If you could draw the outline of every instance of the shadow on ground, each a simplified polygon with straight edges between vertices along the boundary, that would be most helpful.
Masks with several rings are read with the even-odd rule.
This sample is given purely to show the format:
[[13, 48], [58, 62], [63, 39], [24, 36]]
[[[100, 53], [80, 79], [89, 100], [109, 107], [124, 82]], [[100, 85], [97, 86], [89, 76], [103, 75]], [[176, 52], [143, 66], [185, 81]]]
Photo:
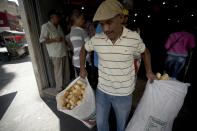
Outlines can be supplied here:
[[55, 99], [46, 98], [42, 98], [43, 100], [48, 106], [56, 115], [59, 118], [60, 122], [60, 131], [96, 131], [96, 127], [95, 127], [92, 129], [88, 129], [83, 123], [76, 119], [68, 115], [58, 111], [56, 106], [56, 102]]
[[6, 71], [2, 66], [2, 64], [0, 64], [0, 91], [8, 84], [14, 79], [15, 75], [15, 74], [11, 72], [11, 73]]
[[5, 68], [3, 68], [4, 65], [11, 64], [17, 64], [26, 62], [30, 62], [31, 60], [30, 61], [30, 56], [24, 56], [24, 57], [13, 60], [6, 62], [4, 62], [0, 61], [0, 90], [1, 90], [8, 84], [13, 80], [16, 75], [14, 73], [6, 71]]
[[5, 94], [7, 95], [0, 96], [0, 120], [1, 120], [3, 116], [9, 107], [15, 97], [17, 93], [18, 92], [12, 92], [14, 93]]
[[30, 62], [31, 60], [29, 55], [25, 56], [24, 56], [17, 58], [10, 60], [12, 61], [4, 62], [6, 64], [15, 64], [19, 63]]

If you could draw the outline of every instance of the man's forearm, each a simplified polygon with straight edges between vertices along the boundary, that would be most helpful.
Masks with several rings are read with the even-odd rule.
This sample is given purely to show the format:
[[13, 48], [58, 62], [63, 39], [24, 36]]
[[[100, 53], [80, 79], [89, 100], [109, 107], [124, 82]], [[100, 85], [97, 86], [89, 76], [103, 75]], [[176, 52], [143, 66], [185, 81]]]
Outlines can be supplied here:
[[47, 39], [42, 43], [50, 44], [54, 42], [56, 42], [56, 40], [54, 39]]
[[142, 58], [144, 62], [145, 68], [147, 73], [152, 72], [151, 61], [151, 56], [149, 50], [146, 48], [144, 53], [142, 54]]
[[81, 69], [85, 69], [85, 65], [86, 57], [86, 53], [84, 45], [83, 45], [80, 52], [80, 67]]

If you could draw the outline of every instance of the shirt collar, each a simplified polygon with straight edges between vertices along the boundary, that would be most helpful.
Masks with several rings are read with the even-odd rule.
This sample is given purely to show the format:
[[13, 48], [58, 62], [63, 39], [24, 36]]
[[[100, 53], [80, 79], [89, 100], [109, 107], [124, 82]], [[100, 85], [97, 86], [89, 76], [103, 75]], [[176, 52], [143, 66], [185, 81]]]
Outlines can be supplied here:
[[[127, 28], [123, 26], [123, 30], [121, 36], [117, 39], [121, 39], [126, 37], [127, 35], [128, 29]], [[105, 34], [106, 39], [108, 39], [108, 38]]]
[[73, 26], [70, 28], [77, 29], [84, 30], [84, 29], [78, 26]]
[[[128, 30], [127, 28], [123, 26], [123, 30], [121, 36], [120, 35], [119, 39], [125, 38], [127, 36]], [[95, 36], [98, 38], [102, 38], [106, 40], [108, 40], [108, 37], [106, 36], [104, 32], [100, 33]]]
[[120, 37], [121, 38], [123, 38], [127, 36], [128, 30], [124, 25], [123, 27], [123, 31]]

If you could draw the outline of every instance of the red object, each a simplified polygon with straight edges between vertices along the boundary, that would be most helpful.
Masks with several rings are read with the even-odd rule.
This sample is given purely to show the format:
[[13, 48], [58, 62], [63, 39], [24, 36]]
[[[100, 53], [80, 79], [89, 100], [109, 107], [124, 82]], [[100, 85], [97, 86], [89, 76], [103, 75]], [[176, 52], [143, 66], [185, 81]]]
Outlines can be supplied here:
[[22, 40], [25, 39], [25, 36], [15, 36], [15, 39], [16, 43], [22, 43]]
[[25, 38], [24, 34], [23, 36], [16, 35], [18, 36], [13, 35], [11, 36], [6, 36], [3, 38], [13, 40], [18, 44], [21, 44], [22, 42]]
[[19, 21], [17, 17], [17, 16], [12, 15], [8, 13], [2, 12], [0, 12], [0, 19], [1, 23], [0, 21], [0, 27], [10, 27], [11, 30], [16, 30], [19, 25]]
[[0, 27], [8, 27], [9, 25], [6, 13], [2, 12], [0, 12], [0, 19], [1, 23], [0, 21]]

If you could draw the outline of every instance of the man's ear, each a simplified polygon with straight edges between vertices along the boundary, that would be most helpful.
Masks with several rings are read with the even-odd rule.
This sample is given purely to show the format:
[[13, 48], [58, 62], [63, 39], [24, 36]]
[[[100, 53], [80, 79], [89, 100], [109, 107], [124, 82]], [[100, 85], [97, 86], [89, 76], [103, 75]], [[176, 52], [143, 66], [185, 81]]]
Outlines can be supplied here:
[[122, 24], [124, 21], [124, 15], [122, 14], [119, 15], [120, 21]]

